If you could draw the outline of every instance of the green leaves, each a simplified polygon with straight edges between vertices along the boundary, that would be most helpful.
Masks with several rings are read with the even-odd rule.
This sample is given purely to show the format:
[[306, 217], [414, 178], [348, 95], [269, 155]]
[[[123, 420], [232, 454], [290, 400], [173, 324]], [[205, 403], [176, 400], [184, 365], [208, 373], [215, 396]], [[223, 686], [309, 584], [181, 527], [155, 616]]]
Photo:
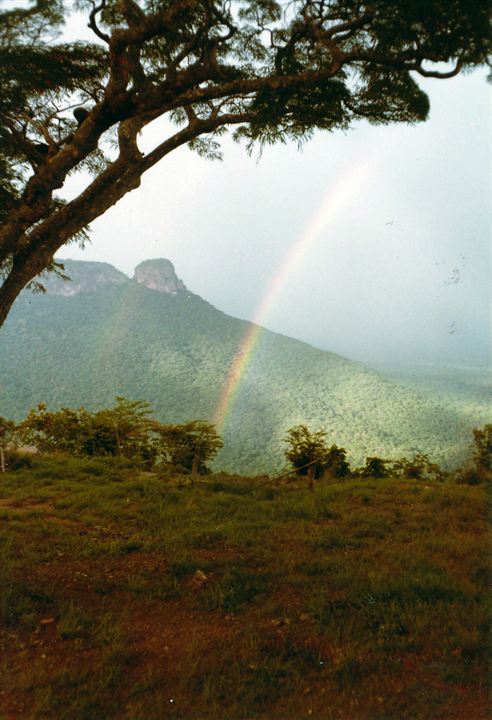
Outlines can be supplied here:
[[11, 439], [14, 434], [15, 430], [15, 424], [11, 421], [5, 418], [0, 416], [0, 446], [5, 445]]
[[359, 115], [367, 118], [373, 124], [387, 124], [393, 122], [405, 122], [409, 123], [423, 121], [427, 118], [430, 107], [428, 98], [408, 72], [400, 72], [396, 70], [392, 72], [379, 70], [370, 72], [365, 85], [361, 90], [355, 93], [352, 101], [355, 112]]
[[205, 420], [194, 420], [186, 423], [174, 425], [160, 425], [156, 424], [155, 428], [161, 438], [161, 446], [165, 455], [173, 465], [180, 466], [194, 474], [207, 471], [206, 462], [214, 457], [223, 444], [221, 437], [217, 433], [214, 425]]
[[477, 467], [487, 470], [492, 470], [492, 424], [487, 424], [481, 429], [476, 429], [473, 431], [474, 439], [474, 451], [473, 456]]
[[327, 472], [333, 477], [343, 477], [351, 473], [346, 458], [346, 450], [335, 445], [328, 447], [325, 442], [326, 434], [323, 430], [312, 432], [305, 425], [301, 424], [290, 429], [284, 439], [290, 446], [285, 455], [300, 475], [310, 475], [317, 478]]
[[150, 404], [144, 401], [130, 401], [121, 396], [116, 399], [116, 407], [109, 409], [105, 409], [92, 413], [82, 407], [78, 410], [63, 408], [57, 411], [48, 411], [44, 404], [40, 404], [30, 412], [19, 428], [24, 440], [45, 451], [61, 451], [77, 456], [123, 456], [138, 462], [152, 463], [156, 454], [150, 435], [151, 425], [148, 416], [152, 410]]
[[[222, 439], [217, 433], [214, 425], [204, 420], [194, 420], [182, 424], [166, 425], [149, 418], [153, 408], [149, 402], [141, 400], [134, 401], [118, 396], [114, 407], [92, 413], [82, 407], [78, 410], [63, 408], [57, 411], [49, 411], [43, 402], [30, 411], [27, 417], [19, 426], [19, 432], [24, 442], [32, 444], [41, 450], [51, 452], [65, 452], [75, 456], [123, 456], [137, 463], [152, 465], [157, 461], [170, 463], [194, 474], [207, 471], [206, 462], [213, 457], [223, 445]], [[14, 430], [14, 424], [0, 417], [0, 442]]]

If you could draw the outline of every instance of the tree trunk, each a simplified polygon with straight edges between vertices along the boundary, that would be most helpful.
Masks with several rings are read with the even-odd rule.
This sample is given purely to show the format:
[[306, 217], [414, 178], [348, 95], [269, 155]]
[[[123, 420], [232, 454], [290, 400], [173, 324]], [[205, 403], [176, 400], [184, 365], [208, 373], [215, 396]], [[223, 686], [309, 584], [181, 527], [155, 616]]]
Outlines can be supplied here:
[[197, 451], [195, 451], [193, 459], [191, 474], [192, 482], [192, 486], [194, 486], [194, 481], [197, 474], [198, 474], [199, 464], [200, 457]]
[[2, 286], [0, 286], [0, 328], [5, 321], [12, 306], [19, 292], [17, 289], [13, 289]]
[[121, 456], [121, 445], [119, 432], [117, 427], [115, 428], [115, 432], [116, 446], [117, 456]]
[[313, 463], [309, 466], [308, 471], [308, 486], [311, 493], [314, 489], [314, 483], [316, 468], [316, 463]]

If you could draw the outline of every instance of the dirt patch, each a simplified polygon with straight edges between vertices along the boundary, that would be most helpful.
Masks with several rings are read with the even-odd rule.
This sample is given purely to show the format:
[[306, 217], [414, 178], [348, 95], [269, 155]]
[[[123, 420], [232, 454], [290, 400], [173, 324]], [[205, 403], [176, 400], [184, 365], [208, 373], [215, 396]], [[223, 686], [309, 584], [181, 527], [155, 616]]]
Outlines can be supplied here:
[[37, 510], [54, 513], [55, 509], [52, 504], [32, 498], [21, 499], [9, 498], [0, 498], [0, 508], [4, 508], [14, 510], [23, 510], [35, 508]]

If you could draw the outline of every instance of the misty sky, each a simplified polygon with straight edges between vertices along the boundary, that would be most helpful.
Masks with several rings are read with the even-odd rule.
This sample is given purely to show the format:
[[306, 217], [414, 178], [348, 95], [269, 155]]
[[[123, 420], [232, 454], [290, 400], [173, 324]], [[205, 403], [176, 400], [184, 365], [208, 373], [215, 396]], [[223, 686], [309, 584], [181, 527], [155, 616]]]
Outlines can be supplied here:
[[[109, 262], [131, 276], [137, 263], [151, 257], [169, 257], [188, 288], [230, 315], [253, 320], [292, 250], [323, 203], [324, 197], [355, 169], [366, 166], [365, 178], [353, 186], [338, 211], [324, 216], [325, 222], [300, 259], [293, 266], [262, 321], [266, 327], [360, 361], [437, 362], [478, 365], [490, 362], [490, 124], [489, 87], [481, 70], [471, 74], [445, 81], [419, 79], [431, 98], [431, 116], [427, 123], [414, 126], [373, 127], [363, 122], [346, 133], [319, 134], [299, 152], [294, 144], [266, 149], [261, 160], [247, 155], [244, 147], [225, 140], [223, 162], [208, 162], [184, 148], [172, 154], [143, 178], [142, 186], [93, 224], [92, 244], [82, 251], [74, 246], [64, 249], [58, 256]], [[144, 149], [162, 137], [163, 124], [153, 126], [140, 142]], [[82, 178], [71, 180], [70, 194], [82, 185]]]

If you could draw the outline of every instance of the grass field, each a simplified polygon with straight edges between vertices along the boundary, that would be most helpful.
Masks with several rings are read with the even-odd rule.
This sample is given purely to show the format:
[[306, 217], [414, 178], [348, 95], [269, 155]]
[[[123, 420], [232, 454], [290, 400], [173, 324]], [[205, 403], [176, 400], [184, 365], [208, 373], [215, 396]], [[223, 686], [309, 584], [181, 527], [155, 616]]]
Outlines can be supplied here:
[[158, 720], [165, 717], [186, 720], [295, 720], [306, 717], [321, 720], [484, 720], [488, 718], [489, 582], [486, 487], [427, 481], [365, 480], [320, 483], [313, 494], [299, 483], [264, 485], [266, 479], [212, 475], [192, 488], [187, 479], [139, 472], [113, 460], [77, 460], [60, 457], [36, 457], [31, 466], [0, 475], [1, 630], [0, 717], [5, 719], [50, 718], [58, 720]]

